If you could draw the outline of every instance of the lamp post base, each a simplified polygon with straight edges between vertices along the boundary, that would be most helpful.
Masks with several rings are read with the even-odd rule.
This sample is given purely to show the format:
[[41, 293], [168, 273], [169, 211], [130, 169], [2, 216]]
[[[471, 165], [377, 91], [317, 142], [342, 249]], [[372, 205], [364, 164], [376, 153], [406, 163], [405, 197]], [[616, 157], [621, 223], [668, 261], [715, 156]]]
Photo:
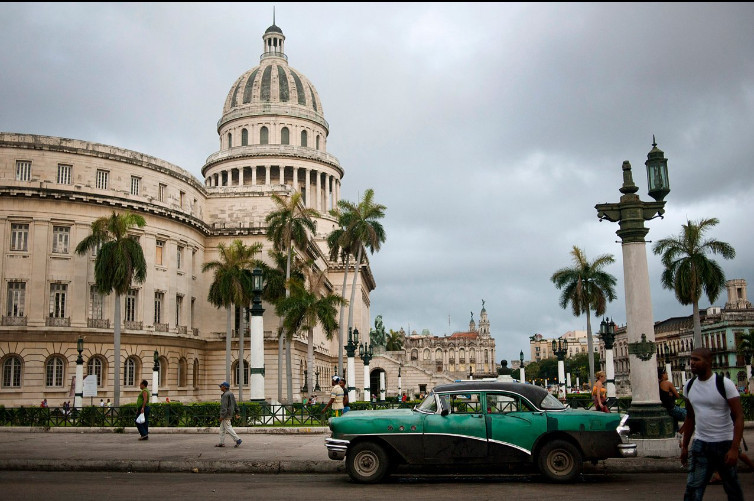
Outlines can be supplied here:
[[657, 438], [671, 438], [675, 436], [675, 431], [672, 417], [668, 414], [667, 410], [659, 404], [632, 404], [627, 411], [629, 418], [627, 424], [629, 424], [631, 436], [638, 438], [650, 439]]

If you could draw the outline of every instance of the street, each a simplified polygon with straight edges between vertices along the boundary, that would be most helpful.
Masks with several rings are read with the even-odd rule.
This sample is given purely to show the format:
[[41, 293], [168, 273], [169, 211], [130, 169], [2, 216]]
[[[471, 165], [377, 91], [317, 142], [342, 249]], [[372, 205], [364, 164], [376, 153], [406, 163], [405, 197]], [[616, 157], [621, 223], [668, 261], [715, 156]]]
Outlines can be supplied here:
[[[324, 499], [382, 500], [386, 499], [451, 500], [465, 499], [484, 500], [513, 498], [520, 501], [554, 498], [584, 501], [602, 501], [606, 499], [633, 500], [681, 499], [685, 484], [685, 473], [633, 474], [586, 474], [576, 483], [563, 485], [549, 484], [536, 475], [454, 475], [402, 474], [391, 477], [389, 481], [376, 485], [362, 485], [351, 482], [346, 474], [256, 474], [128, 473], [1, 471], [2, 498], [17, 500], [67, 500], [72, 498], [85, 500], [184, 499], [238, 499], [251, 497], [265, 500]], [[721, 485], [710, 485], [705, 496], [705, 501], [721, 501], [727, 499]], [[752, 473], [746, 472], [740, 477], [744, 492], [749, 491], [754, 480]]]

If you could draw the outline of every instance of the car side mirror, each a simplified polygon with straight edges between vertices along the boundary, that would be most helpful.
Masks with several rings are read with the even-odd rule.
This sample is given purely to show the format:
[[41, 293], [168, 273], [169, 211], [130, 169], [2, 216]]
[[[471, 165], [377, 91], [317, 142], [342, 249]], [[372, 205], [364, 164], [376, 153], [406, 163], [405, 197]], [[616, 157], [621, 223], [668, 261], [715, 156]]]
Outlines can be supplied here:
[[441, 411], [441, 416], [447, 416], [449, 414], [449, 410], [447, 408], [443, 408]]
[[441, 416], [447, 416], [450, 412], [449, 406], [447, 401], [445, 399], [441, 398], [440, 397], [441, 412]]

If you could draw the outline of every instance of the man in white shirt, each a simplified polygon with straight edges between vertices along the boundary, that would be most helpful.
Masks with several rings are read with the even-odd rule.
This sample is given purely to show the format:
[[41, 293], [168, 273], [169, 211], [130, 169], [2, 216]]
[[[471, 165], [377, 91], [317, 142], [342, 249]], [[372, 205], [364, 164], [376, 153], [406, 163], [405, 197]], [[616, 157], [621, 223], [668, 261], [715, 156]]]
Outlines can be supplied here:
[[335, 375], [332, 380], [334, 386], [332, 387], [329, 401], [322, 412], [325, 413], [328, 408], [332, 408], [334, 417], [338, 417], [342, 415], [344, 407], [344, 402], [345, 390], [340, 384], [341, 378]]
[[[741, 487], [737, 477], [736, 465], [738, 461], [739, 448], [743, 434], [743, 414], [739, 394], [731, 379], [722, 378], [725, 398], [718, 389], [718, 376], [712, 373], [712, 352], [706, 348], [697, 348], [692, 351], [690, 358], [691, 371], [695, 376], [684, 387], [687, 409], [687, 417], [684, 424], [680, 458], [683, 465], [688, 465], [688, 474], [684, 501], [698, 501], [702, 499], [707, 485], [713, 473], [718, 471], [729, 500], [744, 500]], [[689, 451], [689, 444], [693, 433], [694, 441]]]

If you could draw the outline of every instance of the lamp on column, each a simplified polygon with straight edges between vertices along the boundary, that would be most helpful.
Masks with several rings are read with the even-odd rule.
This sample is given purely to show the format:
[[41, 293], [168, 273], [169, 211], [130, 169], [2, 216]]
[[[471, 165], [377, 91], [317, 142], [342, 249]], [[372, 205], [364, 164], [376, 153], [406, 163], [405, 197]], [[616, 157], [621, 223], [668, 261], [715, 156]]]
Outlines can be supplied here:
[[264, 389], [265, 385], [264, 350], [264, 318], [263, 320], [264, 309], [262, 303], [261, 295], [263, 291], [263, 271], [259, 268], [254, 268], [251, 273], [252, 283], [252, 303], [250, 325], [250, 397], [251, 401], [261, 403], [265, 401]]
[[82, 354], [84, 346], [84, 342], [82, 337], [78, 337], [77, 344], [78, 357], [76, 363], [76, 375], [74, 392], [74, 408], [80, 408], [83, 403], [83, 358]]
[[158, 403], [159, 393], [159, 372], [160, 368], [159, 361], [159, 354], [157, 350], [154, 350], [153, 355], [153, 369], [152, 388], [152, 392], [151, 403]]

